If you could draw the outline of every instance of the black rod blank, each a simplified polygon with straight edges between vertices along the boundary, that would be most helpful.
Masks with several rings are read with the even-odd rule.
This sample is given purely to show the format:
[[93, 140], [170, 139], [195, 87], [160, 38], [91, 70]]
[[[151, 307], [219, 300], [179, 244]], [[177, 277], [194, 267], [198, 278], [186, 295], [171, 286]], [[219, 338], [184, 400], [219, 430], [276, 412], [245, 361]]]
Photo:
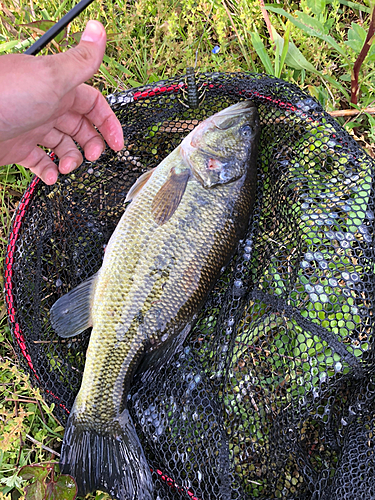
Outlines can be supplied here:
[[36, 55], [64, 29], [68, 24], [84, 10], [87, 6], [93, 2], [93, 0], [82, 0], [74, 7], [61, 19], [45, 33], [25, 51], [25, 54], [32, 55]]

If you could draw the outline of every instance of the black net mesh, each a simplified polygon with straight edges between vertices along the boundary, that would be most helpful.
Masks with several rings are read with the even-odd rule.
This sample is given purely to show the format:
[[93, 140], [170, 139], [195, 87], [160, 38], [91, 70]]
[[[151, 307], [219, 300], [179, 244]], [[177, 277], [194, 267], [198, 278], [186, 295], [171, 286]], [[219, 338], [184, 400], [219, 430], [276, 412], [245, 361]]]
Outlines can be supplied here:
[[374, 271], [373, 229], [374, 225], [373, 162], [315, 100], [291, 84], [258, 75], [213, 73], [199, 75], [196, 93], [187, 90], [185, 77], [173, 79], [108, 98], [124, 128], [125, 148], [120, 154], [109, 150], [95, 163], [85, 162], [76, 172], [50, 188], [34, 180], [21, 202], [14, 221], [6, 262], [6, 296], [11, 327], [20, 359], [49, 402], [54, 402], [56, 415], [65, 422], [81, 381], [90, 331], [73, 339], [59, 339], [49, 325], [49, 309], [56, 300], [99, 269], [105, 245], [124, 210], [126, 192], [141, 173], [158, 165], [196, 124], [217, 111], [244, 98], [251, 98], [258, 106], [261, 123], [257, 203], [246, 236], [209, 297], [185, 346], [150, 384], [134, 383], [128, 403], [155, 482], [155, 499], [192, 499], [199, 500], [259, 498], [328, 499], [375, 498], [374, 432], [375, 428], [375, 387], [373, 363]]

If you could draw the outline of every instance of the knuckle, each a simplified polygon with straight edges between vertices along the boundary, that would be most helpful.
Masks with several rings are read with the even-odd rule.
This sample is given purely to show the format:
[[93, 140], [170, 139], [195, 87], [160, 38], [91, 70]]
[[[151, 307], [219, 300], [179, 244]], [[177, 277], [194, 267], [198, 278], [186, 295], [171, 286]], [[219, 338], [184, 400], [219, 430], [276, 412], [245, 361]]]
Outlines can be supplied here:
[[83, 64], [87, 65], [88, 64], [92, 65], [93, 61], [93, 57], [92, 52], [89, 47], [85, 44], [81, 44], [75, 48], [71, 53], [72, 57], [76, 59], [79, 64]]

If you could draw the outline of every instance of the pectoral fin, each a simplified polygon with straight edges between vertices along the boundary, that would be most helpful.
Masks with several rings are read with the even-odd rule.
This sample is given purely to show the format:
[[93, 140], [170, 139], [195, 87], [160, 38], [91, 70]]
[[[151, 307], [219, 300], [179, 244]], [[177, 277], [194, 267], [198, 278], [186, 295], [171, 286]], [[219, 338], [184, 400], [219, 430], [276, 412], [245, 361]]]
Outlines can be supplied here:
[[66, 338], [73, 337], [81, 333], [92, 325], [91, 314], [91, 300], [95, 287], [96, 280], [99, 273], [98, 272], [56, 301], [50, 310], [50, 321], [53, 328], [60, 337]]
[[146, 184], [154, 171], [156, 167], [142, 174], [131, 187], [126, 197], [125, 202], [130, 202], [134, 200], [135, 198]]
[[178, 174], [173, 166], [168, 178], [156, 195], [153, 201], [151, 209], [155, 222], [159, 225], [165, 224], [172, 216], [178, 207], [180, 203], [190, 177], [191, 173], [190, 169], [185, 169]]

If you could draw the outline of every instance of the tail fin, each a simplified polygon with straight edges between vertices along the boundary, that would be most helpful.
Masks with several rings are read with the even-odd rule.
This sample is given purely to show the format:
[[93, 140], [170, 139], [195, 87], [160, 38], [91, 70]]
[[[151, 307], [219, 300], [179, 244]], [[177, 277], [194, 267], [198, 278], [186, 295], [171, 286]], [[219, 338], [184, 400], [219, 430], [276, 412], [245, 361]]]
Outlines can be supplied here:
[[119, 418], [115, 420], [108, 430], [101, 432], [91, 429], [76, 420], [74, 409], [69, 418], [65, 431], [60, 460], [60, 468], [62, 473], [71, 475], [75, 478], [78, 488], [78, 495], [83, 496], [98, 489], [106, 492], [118, 500], [153, 500], [153, 485], [149, 466], [148, 466], [133, 423], [128, 411], [126, 408]]

